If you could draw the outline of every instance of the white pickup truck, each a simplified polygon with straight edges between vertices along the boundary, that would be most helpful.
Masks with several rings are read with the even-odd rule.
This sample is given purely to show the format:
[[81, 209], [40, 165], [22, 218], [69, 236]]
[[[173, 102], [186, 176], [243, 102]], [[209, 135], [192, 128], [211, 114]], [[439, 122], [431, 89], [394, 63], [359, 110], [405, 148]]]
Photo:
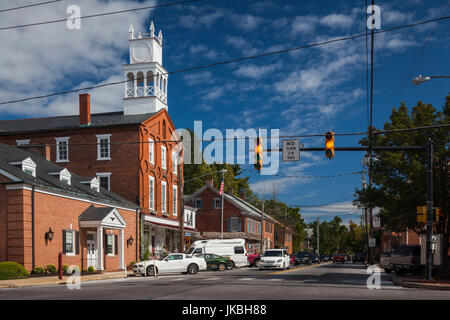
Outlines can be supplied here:
[[417, 245], [403, 245], [395, 247], [391, 253], [390, 264], [390, 269], [395, 271], [398, 274], [403, 274], [407, 272], [419, 273], [422, 269], [420, 262], [420, 252], [421, 248]]

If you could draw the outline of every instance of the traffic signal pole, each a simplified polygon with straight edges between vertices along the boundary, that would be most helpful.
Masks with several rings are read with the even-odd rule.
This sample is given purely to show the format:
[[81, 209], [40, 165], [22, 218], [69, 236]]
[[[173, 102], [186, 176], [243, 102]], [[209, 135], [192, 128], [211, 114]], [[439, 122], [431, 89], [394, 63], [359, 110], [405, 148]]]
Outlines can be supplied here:
[[[432, 262], [433, 258], [432, 247], [433, 225], [433, 147], [433, 143], [431, 139], [425, 146], [374, 146], [352, 147], [335, 147], [333, 151], [379, 151], [396, 152], [426, 151], [427, 157], [427, 177], [426, 181], [427, 185], [427, 210], [426, 233], [426, 255], [425, 278], [427, 280], [432, 280]], [[308, 151], [312, 152], [317, 151], [326, 151], [326, 147], [318, 148], [310, 148], [300, 147], [299, 151]], [[282, 152], [282, 148], [277, 148], [275, 149], [266, 149], [265, 152]], [[366, 224], [370, 223], [371, 230], [373, 226], [372, 220], [372, 216], [370, 213], [370, 222], [366, 221]], [[373, 265], [373, 256], [372, 254], [370, 261]], [[373, 236], [373, 230], [369, 231]]]

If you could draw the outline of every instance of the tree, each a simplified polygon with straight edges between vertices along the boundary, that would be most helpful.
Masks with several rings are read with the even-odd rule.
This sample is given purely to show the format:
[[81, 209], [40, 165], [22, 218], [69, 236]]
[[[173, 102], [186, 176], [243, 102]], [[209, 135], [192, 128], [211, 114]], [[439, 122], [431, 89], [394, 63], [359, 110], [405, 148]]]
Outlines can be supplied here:
[[[389, 229], [395, 231], [402, 231], [408, 228], [418, 231], [424, 226], [416, 222], [416, 207], [426, 205], [426, 155], [424, 151], [414, 152], [374, 152], [372, 164], [372, 171], [373, 186], [364, 190], [356, 190], [354, 203], [360, 206], [379, 207], [382, 224]], [[373, 146], [424, 146], [431, 137], [433, 139], [435, 158], [441, 163], [450, 156], [448, 146], [450, 142], [449, 127], [443, 127], [430, 129], [401, 132], [389, 132], [383, 135], [375, 135], [373, 139]], [[438, 111], [430, 104], [426, 104], [420, 101], [410, 111], [403, 101], [398, 109], [393, 108], [390, 120], [383, 125], [385, 130], [430, 126], [450, 123], [450, 96], [447, 96], [443, 111]], [[448, 216], [449, 203], [448, 190], [448, 179], [439, 179], [442, 173], [435, 172], [434, 182], [435, 190], [433, 202], [441, 207]], [[363, 145], [368, 146], [368, 139], [364, 138], [359, 142]]]

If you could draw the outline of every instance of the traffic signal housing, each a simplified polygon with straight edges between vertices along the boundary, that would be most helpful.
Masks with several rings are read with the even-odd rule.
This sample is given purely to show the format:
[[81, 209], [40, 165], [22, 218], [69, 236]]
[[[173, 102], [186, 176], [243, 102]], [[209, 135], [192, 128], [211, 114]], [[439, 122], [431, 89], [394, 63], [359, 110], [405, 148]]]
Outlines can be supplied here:
[[325, 135], [325, 154], [327, 158], [332, 159], [334, 158], [334, 132], [330, 131], [328, 131]]
[[254, 168], [258, 171], [260, 171], [262, 169], [263, 165], [262, 163], [263, 155], [262, 138], [258, 137], [256, 138], [255, 153], [255, 159]]
[[419, 222], [426, 223], [427, 207], [425, 206], [418, 206], [417, 209], [417, 222]]

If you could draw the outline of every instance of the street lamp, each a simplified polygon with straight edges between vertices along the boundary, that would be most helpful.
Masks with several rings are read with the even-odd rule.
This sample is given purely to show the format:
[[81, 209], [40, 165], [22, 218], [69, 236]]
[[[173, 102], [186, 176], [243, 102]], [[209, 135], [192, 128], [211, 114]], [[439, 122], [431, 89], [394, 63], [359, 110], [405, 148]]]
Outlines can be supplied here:
[[430, 80], [434, 78], [450, 78], [450, 76], [428, 76], [424, 77], [421, 75], [419, 75], [411, 80], [412, 83], [416, 85], [418, 85], [422, 83]]
[[[224, 190], [222, 190], [222, 195], [221, 193], [222, 198], [221, 209], [221, 237], [223, 240], [223, 219], [224, 201]], [[224, 175], [227, 171], [226, 169], [222, 169], [220, 172], [222, 173], [222, 180], [224, 184]]]

